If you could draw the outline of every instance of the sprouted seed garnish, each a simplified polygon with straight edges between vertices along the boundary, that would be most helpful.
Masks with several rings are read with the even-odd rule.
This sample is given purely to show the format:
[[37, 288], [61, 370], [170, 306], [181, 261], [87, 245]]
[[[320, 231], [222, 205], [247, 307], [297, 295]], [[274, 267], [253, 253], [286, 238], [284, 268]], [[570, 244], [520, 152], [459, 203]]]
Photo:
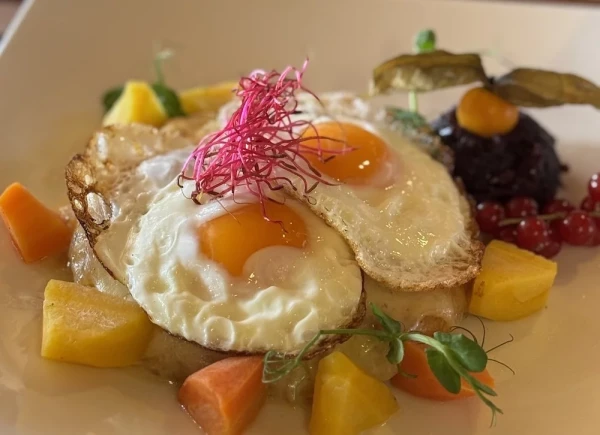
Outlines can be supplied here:
[[[283, 72], [258, 70], [240, 80], [236, 93], [241, 100], [241, 105], [233, 114], [223, 129], [203, 139], [187, 160], [178, 180], [181, 186], [184, 179], [195, 181], [195, 191], [191, 193], [192, 199], [208, 194], [220, 198], [227, 194], [234, 195], [238, 188], [243, 187], [263, 204], [263, 214], [267, 220], [264, 204], [269, 198], [268, 191], [280, 190], [286, 184], [296, 190], [292, 178], [298, 178], [303, 186], [303, 194], [309, 194], [319, 183], [332, 184], [322, 178], [321, 174], [309, 164], [306, 154], [316, 155], [325, 161], [334, 156], [324, 157], [320, 144], [322, 139], [337, 141], [341, 140], [317, 135], [301, 137], [301, 133], [308, 128], [316, 130], [309, 120], [291, 118], [299, 111], [295, 93], [300, 90], [309, 93], [319, 102], [318, 98], [302, 85], [302, 78], [308, 64], [308, 59], [299, 70], [289, 66]], [[328, 150], [326, 154], [342, 154], [353, 150], [350, 148], [342, 151]], [[303, 143], [317, 139], [318, 147], [309, 147]]]
[[433, 337], [414, 331], [405, 331], [401, 323], [387, 315], [375, 305], [371, 303], [370, 308], [383, 329], [343, 329], [321, 330], [314, 336], [296, 356], [290, 357], [275, 351], [268, 351], [264, 358], [263, 383], [271, 383], [279, 381], [301, 364], [304, 357], [317, 342], [325, 335], [364, 335], [374, 337], [389, 344], [389, 348], [386, 357], [391, 364], [397, 365], [401, 363], [404, 357], [404, 342], [411, 341], [425, 344], [427, 347], [425, 351], [429, 367], [443, 387], [448, 391], [457, 395], [461, 389], [461, 379], [465, 381], [484, 404], [488, 406], [492, 413], [491, 425], [495, 424], [497, 413], [503, 414], [502, 410], [495, 405], [490, 398], [498, 395], [495, 391], [472, 376], [470, 372], [480, 372], [486, 369], [489, 356], [480, 344], [462, 334], [439, 332], [434, 333]]

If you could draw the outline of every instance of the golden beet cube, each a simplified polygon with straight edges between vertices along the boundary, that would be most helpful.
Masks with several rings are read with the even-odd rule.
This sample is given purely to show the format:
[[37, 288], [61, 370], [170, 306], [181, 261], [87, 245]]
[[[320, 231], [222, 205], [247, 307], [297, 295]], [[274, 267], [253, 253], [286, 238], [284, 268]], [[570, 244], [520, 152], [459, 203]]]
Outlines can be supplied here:
[[144, 82], [132, 81], [127, 82], [121, 95], [110, 110], [105, 116], [102, 123], [104, 125], [137, 123], [146, 124], [158, 127], [165, 123], [168, 117], [160, 101], [150, 85]]
[[181, 92], [179, 96], [183, 111], [188, 115], [200, 111], [216, 111], [222, 106], [231, 100], [235, 95], [233, 91], [239, 85], [235, 82], [222, 82], [212, 86], [192, 88]]
[[481, 272], [474, 282], [469, 311], [473, 314], [495, 320], [509, 321], [525, 317], [543, 308], [547, 301], [549, 291], [553, 284], [557, 273], [557, 264], [543, 257], [536, 255], [529, 251], [521, 249], [512, 244], [494, 240], [487, 246], [483, 259]]
[[147, 347], [153, 331], [153, 326], [145, 312], [134, 302], [100, 292], [95, 289], [74, 283], [55, 280], [50, 280], [46, 287], [43, 309], [43, 331], [41, 355], [45, 358], [60, 361], [99, 367], [119, 367], [135, 364], [143, 354]]
[[334, 352], [319, 362], [315, 385], [310, 428], [310, 435], [357, 435], [368, 429], [382, 424], [397, 411], [398, 405], [390, 389], [382, 382], [368, 375], [355, 365], [347, 356], [340, 352]]

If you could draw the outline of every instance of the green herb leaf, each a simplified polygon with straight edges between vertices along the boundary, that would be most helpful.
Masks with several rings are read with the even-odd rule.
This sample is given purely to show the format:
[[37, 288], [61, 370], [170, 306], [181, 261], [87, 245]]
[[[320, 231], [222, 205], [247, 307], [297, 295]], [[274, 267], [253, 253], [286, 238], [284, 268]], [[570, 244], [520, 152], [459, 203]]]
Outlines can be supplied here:
[[109, 111], [120, 97], [122, 95], [124, 88], [123, 86], [120, 86], [107, 90], [102, 97], [102, 103], [105, 113]]
[[416, 131], [421, 129], [430, 128], [426, 120], [422, 115], [417, 112], [412, 111], [394, 107], [386, 107], [386, 112], [388, 119], [392, 122], [397, 122], [401, 127], [405, 131]]
[[414, 52], [420, 53], [429, 52], [435, 50], [436, 46], [436, 35], [434, 31], [430, 29], [424, 29], [417, 33], [414, 42]]
[[589, 104], [600, 110], [600, 87], [582, 77], [572, 74], [555, 72], [537, 69], [519, 68], [495, 80], [491, 88], [493, 92], [512, 104], [524, 107], [547, 107], [568, 104]]
[[462, 334], [454, 334], [442, 332], [434, 332], [434, 338], [451, 349], [454, 353], [455, 358], [469, 371], [474, 372], [482, 372], [486, 367], [488, 358], [486, 352], [476, 343]]
[[495, 391], [472, 376], [468, 372], [462, 373], [462, 375], [466, 382], [471, 385], [472, 388], [475, 393], [484, 404], [489, 407], [492, 412], [492, 417], [491, 421], [490, 426], [494, 426], [496, 421], [496, 413], [503, 414], [503, 411], [492, 402], [489, 398], [484, 395], [484, 393], [493, 396], [497, 396], [497, 393]]
[[480, 381], [479, 380], [468, 373], [466, 373], [463, 377], [477, 389], [491, 396], [497, 396], [497, 393], [490, 387]]
[[152, 84], [152, 88], [159, 99], [169, 118], [181, 116], [185, 116], [178, 96], [176, 92], [170, 88], [163, 84], [159, 83]]
[[440, 50], [425, 53], [401, 55], [383, 63], [374, 69], [370, 92], [373, 95], [388, 93], [392, 91], [409, 91], [424, 92], [442, 88], [467, 84], [478, 82], [487, 83], [488, 80], [482, 65], [480, 56], [476, 54], [455, 54]]
[[402, 324], [389, 316], [382, 311], [379, 307], [372, 303], [371, 304], [371, 309], [373, 313], [379, 321], [385, 331], [389, 332], [391, 334], [399, 334], [402, 330]]
[[461, 389], [461, 385], [460, 374], [454, 370], [447, 360], [445, 355], [443, 353], [432, 348], [427, 348], [425, 351], [429, 367], [445, 389], [454, 394], [458, 394]]
[[404, 357], [404, 346], [402, 340], [396, 339], [389, 342], [389, 350], [386, 356], [387, 360], [392, 364], [397, 365], [401, 363]]

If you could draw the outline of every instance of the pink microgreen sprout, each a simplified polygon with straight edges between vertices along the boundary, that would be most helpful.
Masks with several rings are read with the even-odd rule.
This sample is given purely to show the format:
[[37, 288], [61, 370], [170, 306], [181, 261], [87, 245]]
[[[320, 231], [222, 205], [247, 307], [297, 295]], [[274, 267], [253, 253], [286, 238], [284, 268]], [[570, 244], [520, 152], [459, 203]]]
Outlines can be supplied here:
[[[310, 121], [292, 117], [298, 113], [298, 102], [294, 94], [299, 90], [309, 93], [318, 101], [318, 97], [302, 85], [302, 78], [308, 64], [308, 58], [300, 69], [289, 66], [281, 72], [257, 70], [240, 80], [236, 93], [241, 100], [241, 104], [221, 130], [202, 139], [185, 163], [179, 178], [179, 185], [184, 180], [195, 180], [195, 189], [191, 196], [194, 201], [204, 193], [220, 199], [228, 194], [235, 195], [236, 189], [243, 186], [248, 192], [257, 197], [263, 208], [263, 216], [267, 219], [264, 204], [266, 200], [272, 200], [267, 191], [281, 190], [286, 182], [293, 190], [298, 190], [291, 177], [301, 180], [304, 195], [311, 193], [319, 183], [331, 185], [307, 160], [306, 155], [317, 155], [323, 162], [353, 149], [327, 150], [328, 157], [323, 158], [321, 139], [345, 142], [338, 139], [322, 137], [318, 135], [302, 137], [302, 133], [309, 128], [316, 132], [314, 126]], [[316, 139], [318, 146], [313, 147], [303, 144]]]

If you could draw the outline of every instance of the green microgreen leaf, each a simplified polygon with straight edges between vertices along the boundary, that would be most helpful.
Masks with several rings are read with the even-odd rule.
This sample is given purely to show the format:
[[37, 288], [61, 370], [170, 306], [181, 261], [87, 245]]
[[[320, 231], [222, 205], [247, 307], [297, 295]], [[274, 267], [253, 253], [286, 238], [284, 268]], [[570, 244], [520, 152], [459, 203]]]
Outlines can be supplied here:
[[119, 86], [114, 88], [110, 89], [103, 94], [102, 99], [102, 103], [105, 113], [109, 111], [120, 97], [122, 95], [124, 88], [123, 86]]
[[401, 339], [396, 339], [389, 342], [389, 350], [386, 356], [387, 360], [392, 364], [397, 365], [401, 363], [404, 357], [404, 347], [403, 343]]
[[446, 356], [441, 352], [432, 348], [427, 348], [425, 351], [428, 363], [430, 368], [440, 383], [450, 392], [457, 395], [461, 389], [461, 376], [449, 363]]
[[473, 386], [477, 389], [491, 396], [497, 396], [497, 394], [492, 388], [485, 384], [480, 381], [469, 373], [465, 373], [463, 377]]
[[436, 48], [436, 35], [434, 31], [430, 29], [425, 29], [418, 32], [414, 40], [414, 51], [417, 53], [424, 53], [434, 51]]
[[379, 307], [372, 303], [370, 305], [373, 313], [379, 321], [385, 331], [391, 334], [399, 334], [402, 330], [402, 324], [389, 316], [382, 311]]
[[492, 389], [486, 385], [482, 383], [468, 373], [463, 373], [462, 375], [465, 380], [471, 387], [475, 393], [484, 404], [489, 407], [492, 412], [492, 417], [491, 421], [490, 426], [494, 426], [496, 421], [496, 413], [503, 414], [503, 410], [498, 407], [487, 397], [483, 394], [487, 394], [491, 396], [497, 396], [497, 393]]
[[427, 121], [423, 116], [417, 112], [412, 111], [394, 107], [386, 107], [386, 113], [388, 118], [393, 122], [398, 122], [404, 131], [416, 131], [429, 126], [428, 125]]
[[462, 334], [453, 334], [442, 332], [434, 332], [434, 338], [451, 349], [454, 353], [455, 357], [462, 366], [469, 371], [474, 372], [482, 372], [486, 367], [488, 358], [486, 352], [475, 342]]
[[180, 100], [176, 92], [172, 89], [161, 83], [156, 83], [151, 86], [160, 101], [167, 114], [169, 118], [181, 116], [186, 116], [181, 106]]

